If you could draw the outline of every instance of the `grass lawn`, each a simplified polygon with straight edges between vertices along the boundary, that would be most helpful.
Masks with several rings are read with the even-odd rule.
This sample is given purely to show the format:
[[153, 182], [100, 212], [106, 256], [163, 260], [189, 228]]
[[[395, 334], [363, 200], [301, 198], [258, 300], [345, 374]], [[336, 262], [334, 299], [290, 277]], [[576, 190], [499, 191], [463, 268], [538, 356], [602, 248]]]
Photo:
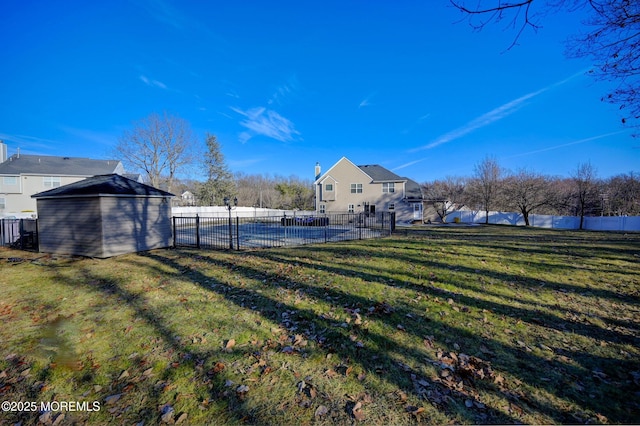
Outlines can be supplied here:
[[50, 412], [0, 411], [0, 423], [119, 424], [293, 424], [530, 423], [640, 423], [640, 234], [559, 231], [491, 226], [487, 227], [411, 229], [383, 239], [245, 252], [160, 250], [102, 260], [48, 255], [0, 249], [0, 401], [87, 403], [78, 411], [63, 408]]

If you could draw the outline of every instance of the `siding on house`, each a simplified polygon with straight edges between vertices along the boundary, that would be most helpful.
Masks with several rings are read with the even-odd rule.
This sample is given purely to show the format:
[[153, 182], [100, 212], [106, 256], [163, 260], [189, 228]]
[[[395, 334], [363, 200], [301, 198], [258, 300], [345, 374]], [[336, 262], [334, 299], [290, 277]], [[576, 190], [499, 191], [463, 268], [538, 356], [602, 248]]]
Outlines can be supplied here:
[[[337, 213], [352, 211], [356, 213], [376, 211], [394, 211], [398, 222], [405, 222], [422, 219], [422, 195], [419, 185], [412, 180], [398, 175], [378, 165], [369, 165], [357, 166], [344, 156], [326, 172], [315, 180], [316, 192], [316, 210], [320, 212]], [[332, 191], [327, 191], [327, 184], [331, 185]]]
[[36, 214], [37, 204], [31, 195], [44, 191], [81, 181], [90, 176], [114, 173], [123, 175], [124, 171], [122, 163], [116, 160], [99, 160], [84, 158], [17, 154], [0, 163], [0, 199], [4, 200], [0, 209], [0, 217], [24, 214]]

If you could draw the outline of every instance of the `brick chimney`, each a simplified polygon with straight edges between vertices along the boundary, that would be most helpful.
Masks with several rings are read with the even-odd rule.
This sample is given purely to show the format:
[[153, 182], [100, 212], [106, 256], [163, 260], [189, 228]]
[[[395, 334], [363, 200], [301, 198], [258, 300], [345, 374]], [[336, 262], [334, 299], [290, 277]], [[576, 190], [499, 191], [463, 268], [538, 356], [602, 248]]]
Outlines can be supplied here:
[[1, 139], [0, 142], [0, 164], [8, 159], [8, 155], [7, 146]]

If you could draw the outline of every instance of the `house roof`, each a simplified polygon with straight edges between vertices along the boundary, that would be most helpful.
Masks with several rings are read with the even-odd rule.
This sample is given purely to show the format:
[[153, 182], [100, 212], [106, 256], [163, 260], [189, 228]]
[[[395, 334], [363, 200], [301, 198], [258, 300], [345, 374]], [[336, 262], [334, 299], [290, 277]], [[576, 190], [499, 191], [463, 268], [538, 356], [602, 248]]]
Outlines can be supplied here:
[[373, 182], [398, 182], [405, 181], [406, 178], [401, 177], [392, 172], [385, 168], [379, 165], [361, 165], [356, 167], [360, 168], [364, 172], [371, 177]]
[[421, 187], [416, 181], [406, 178], [405, 189], [405, 197], [409, 200], [423, 200], [423, 195]]
[[52, 198], [75, 197], [100, 196], [123, 196], [146, 197], [170, 197], [175, 195], [170, 193], [136, 181], [117, 174], [109, 174], [95, 176], [70, 184], [32, 195], [32, 198]]
[[68, 176], [89, 176], [112, 173], [122, 169], [121, 161], [115, 160], [99, 160], [86, 158], [70, 157], [15, 154], [8, 159], [0, 164], [0, 175], [22, 175], [26, 174], [33, 175]]

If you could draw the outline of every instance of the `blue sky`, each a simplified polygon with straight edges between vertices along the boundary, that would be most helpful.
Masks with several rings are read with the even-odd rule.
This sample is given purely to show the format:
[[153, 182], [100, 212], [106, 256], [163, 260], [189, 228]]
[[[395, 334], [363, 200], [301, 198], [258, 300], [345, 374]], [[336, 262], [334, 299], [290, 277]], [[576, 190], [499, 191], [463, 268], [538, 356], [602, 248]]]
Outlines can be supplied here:
[[601, 177], [640, 170], [640, 141], [631, 137], [632, 131], [621, 127], [618, 108], [599, 100], [613, 85], [596, 81], [585, 74], [592, 65], [587, 59], [566, 59], [565, 39], [583, 30], [585, 10], [545, 17], [539, 32], [527, 31], [519, 38], [519, 45], [507, 51], [516, 34], [504, 21], [474, 33], [463, 16], [446, 1], [253, 1], [219, 2], [148, 0], [98, 2], [69, 0], [62, 2], [40, 1], [6, 1], [0, 19], [0, 37], [3, 62], [0, 68], [0, 136], [13, 154], [19, 146], [22, 153], [107, 158], [123, 132], [153, 112], [167, 111], [188, 121], [204, 145], [205, 132], [216, 134], [231, 171], [312, 178], [316, 161], [326, 170], [344, 155], [357, 164], [377, 164], [422, 183], [447, 176], [471, 176], [474, 166], [488, 156], [495, 157], [503, 167], [513, 170], [526, 167], [548, 175], [569, 176], [580, 163], [591, 161]]

